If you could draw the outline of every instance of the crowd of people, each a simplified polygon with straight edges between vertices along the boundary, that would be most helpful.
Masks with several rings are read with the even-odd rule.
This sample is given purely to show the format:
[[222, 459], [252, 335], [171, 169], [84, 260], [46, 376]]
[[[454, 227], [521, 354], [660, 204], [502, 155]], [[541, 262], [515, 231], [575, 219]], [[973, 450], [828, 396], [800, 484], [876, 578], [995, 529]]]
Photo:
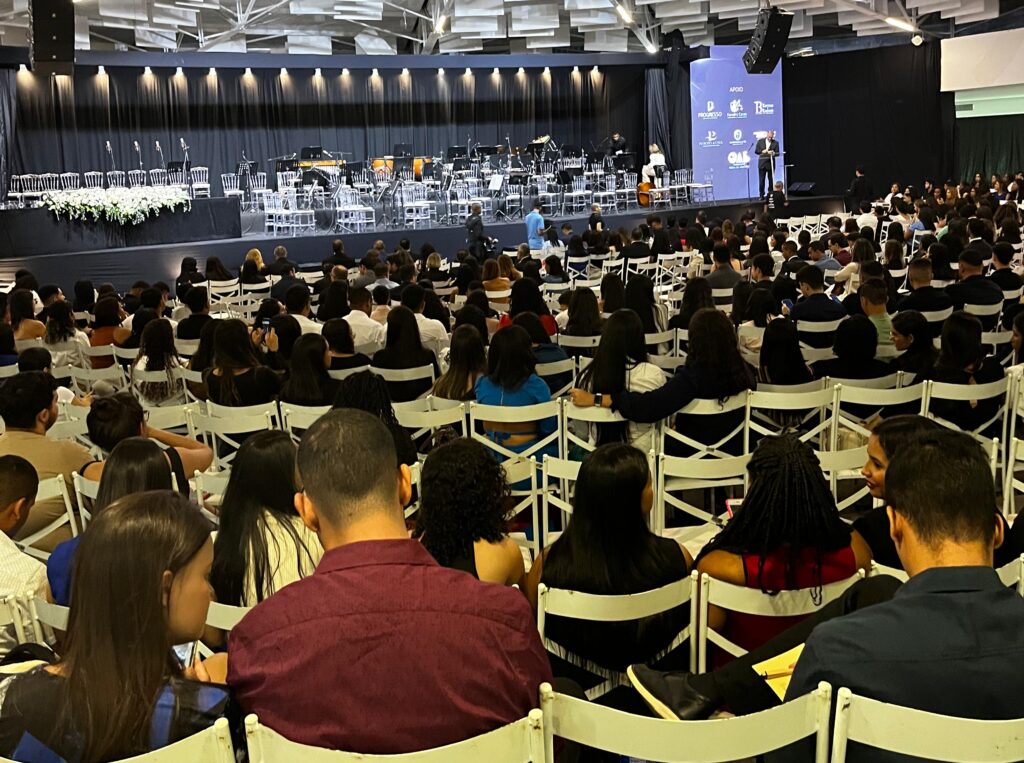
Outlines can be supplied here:
[[[589, 680], [570, 656], [628, 674], [640, 697], [665, 718], [702, 718], [722, 709], [746, 714], [780, 702], [749, 667], [806, 641], [787, 696], [810, 692], [822, 679], [875, 698], [934, 712], [988, 719], [1024, 718], [1019, 660], [1024, 649], [1024, 599], [1002, 587], [994, 570], [1024, 553], [1024, 526], [999, 513], [988, 456], [972, 437], [920, 416], [886, 410], [867, 441], [864, 477], [874, 503], [842, 516], [814, 451], [788, 419], [753, 447], [742, 505], [696, 549], [652, 532], [654, 425], [667, 419], [684, 439], [740, 454], [742, 409], [711, 416], [675, 415], [692, 400], [724, 400], [761, 386], [890, 376], [978, 385], [1002, 378], [1022, 350], [1019, 210], [993, 187], [952, 198], [907, 189], [816, 236], [749, 212], [738, 221], [652, 215], [629, 231], [606, 230], [597, 210], [583, 234], [479, 261], [465, 250], [450, 264], [428, 244], [385, 253], [382, 241], [356, 262], [337, 240], [316, 277], [307, 279], [281, 246], [268, 263], [252, 249], [236, 275], [217, 259], [185, 259], [174, 284], [138, 282], [126, 293], [80, 280], [67, 300], [61, 289], [19, 272], [0, 325], [0, 362], [18, 367], [0, 387], [0, 596], [40, 596], [70, 608], [67, 632], [48, 635], [49, 652], [20, 645], [7, 628], [0, 649], [10, 662], [38, 662], [0, 680], [0, 755], [20, 759], [114, 760], [166, 745], [228, 717], [237, 734], [244, 712], [298, 743], [368, 753], [410, 752], [460, 741], [527, 715], [545, 680], [577, 693]], [[420, 439], [399, 424], [393, 405], [426, 396], [514, 408], [547, 402], [567, 391], [574, 405], [610, 407], [622, 419], [588, 426], [589, 450], [567, 454], [581, 462], [564, 531], [530, 556], [513, 539], [512, 489], [501, 459], [481, 439], [512, 453], [530, 450], [558, 429], [557, 419], [485, 423], [477, 438], [445, 431]], [[689, 605], [637, 620], [598, 624], [551, 616], [545, 632], [560, 654], [547, 651], [535, 628], [539, 587], [632, 595], [700, 574], [764, 592], [822, 588], [872, 571], [872, 562], [909, 574], [910, 583], [872, 574], [809, 618], [764, 617], [711, 608], [708, 624], [750, 653], [744, 659], [713, 651], [712, 672], [695, 676], [675, 639], [690, 621]], [[285, 431], [254, 432], [234, 452], [226, 488], [215, 504], [217, 526], [191, 502], [190, 477], [214, 463], [210, 444], [148, 425], [149, 412], [194, 400], [232, 408], [275, 402], [328, 409], [295, 440]], [[97, 485], [85, 531], [74, 537], [62, 526], [33, 547], [50, 555], [42, 564], [16, 544], [62, 516], [63, 500], [34, 501], [41, 481], [75, 474]], [[993, 400], [951, 402], [935, 412], [958, 429], [985, 429]], [[258, 294], [245, 321], [218, 305], [217, 285], [237, 279]], [[46, 435], [74, 406], [82, 408], [92, 448]], [[227, 634], [205, 625], [211, 601], [253, 609]], [[63, 382], [66, 366], [119, 371], [83, 390]], [[423, 376], [386, 380], [373, 370], [424, 370]], [[200, 639], [217, 652], [203, 661], [186, 648]], [[1005, 348], [987, 338], [1000, 324], [1013, 335]], [[622, 271], [599, 273], [602, 259], [624, 257]], [[837, 322], [832, 331], [806, 331], [813, 322]], [[138, 352], [119, 355], [96, 352], [107, 346]], [[672, 343], [651, 336], [679, 329]], [[660, 274], [629, 263], [662, 264]], [[571, 287], [597, 276], [597, 288]], [[670, 454], [694, 452], [673, 441]], [[409, 468], [422, 461], [418, 486]]]

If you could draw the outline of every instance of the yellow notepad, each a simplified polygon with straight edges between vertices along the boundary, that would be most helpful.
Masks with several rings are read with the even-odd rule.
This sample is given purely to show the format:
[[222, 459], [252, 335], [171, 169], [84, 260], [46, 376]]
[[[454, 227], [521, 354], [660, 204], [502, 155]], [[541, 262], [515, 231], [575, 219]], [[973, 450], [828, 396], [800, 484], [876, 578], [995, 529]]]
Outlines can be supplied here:
[[796, 664], [804, 648], [804, 644], [800, 644], [790, 650], [753, 666], [753, 670], [763, 677], [769, 686], [781, 700], [784, 700]]

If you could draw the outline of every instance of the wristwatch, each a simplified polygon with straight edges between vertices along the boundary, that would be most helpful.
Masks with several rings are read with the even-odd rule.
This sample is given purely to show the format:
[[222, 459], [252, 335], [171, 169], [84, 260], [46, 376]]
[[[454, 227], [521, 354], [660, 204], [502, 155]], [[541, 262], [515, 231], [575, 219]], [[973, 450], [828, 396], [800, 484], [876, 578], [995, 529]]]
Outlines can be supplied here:
[[597, 407], [601, 407], [603, 402], [603, 393], [594, 393], [594, 405]]

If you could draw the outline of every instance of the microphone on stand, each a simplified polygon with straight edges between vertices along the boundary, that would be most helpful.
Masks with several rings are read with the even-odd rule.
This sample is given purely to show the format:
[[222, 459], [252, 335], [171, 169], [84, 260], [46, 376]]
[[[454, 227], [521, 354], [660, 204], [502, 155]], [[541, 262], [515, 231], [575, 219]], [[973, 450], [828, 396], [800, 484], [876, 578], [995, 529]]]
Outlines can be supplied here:
[[183, 151], [186, 149], [186, 145], [184, 140], [183, 138], [179, 138], [180, 146]]
[[105, 144], [105, 148], [107, 152], [110, 157], [111, 162], [112, 170], [116, 170], [116, 166], [114, 160], [111, 144], [109, 140], [106, 140]]

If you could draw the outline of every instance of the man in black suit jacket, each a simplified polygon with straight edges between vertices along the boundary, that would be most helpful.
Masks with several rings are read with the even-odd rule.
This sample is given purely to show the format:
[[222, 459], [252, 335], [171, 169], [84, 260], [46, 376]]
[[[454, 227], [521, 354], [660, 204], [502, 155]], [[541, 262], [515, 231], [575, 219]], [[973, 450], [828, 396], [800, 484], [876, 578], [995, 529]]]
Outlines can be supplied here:
[[850, 186], [845, 195], [846, 210], [856, 212], [859, 208], [862, 201], [872, 202], [873, 198], [872, 189], [870, 183], [866, 177], [863, 167], [859, 166], [855, 169], [855, 176]]
[[279, 276], [284, 275], [288, 268], [297, 271], [298, 267], [295, 263], [288, 260], [288, 254], [285, 246], [277, 246], [274, 250], [274, 261], [265, 265], [264, 270], [264, 275], [272, 275]]
[[992, 257], [992, 247], [985, 239], [991, 235], [991, 230], [986, 222], [979, 218], [971, 218], [968, 223], [969, 243], [964, 247], [964, 251], [972, 250], [977, 252], [981, 255], [983, 262], [989, 261]]
[[765, 138], [758, 140], [755, 146], [755, 153], [758, 157], [758, 171], [760, 194], [759, 198], [765, 199], [774, 184], [774, 177], [775, 159], [779, 154], [779, 145], [775, 138], [775, 130], [769, 130]]
[[[793, 320], [798, 322], [831, 322], [847, 317], [846, 311], [840, 303], [824, 293], [824, 272], [814, 264], [809, 264], [799, 271], [797, 278], [800, 292], [804, 297], [786, 313]], [[809, 346], [817, 348], [831, 347], [834, 339], [834, 332], [806, 332], [800, 336], [800, 340]]]
[[673, 253], [673, 248], [666, 230], [665, 230], [660, 216], [651, 214], [647, 217], [647, 221], [652, 233], [652, 239], [651, 251], [652, 255], [669, 254]]
[[[967, 305], [987, 306], [992, 305], [1001, 305], [1004, 299], [1002, 289], [994, 282], [983, 275], [984, 263], [982, 254], [978, 250], [966, 249], [959, 256], [959, 281], [946, 287], [946, 291], [953, 303], [954, 309], [961, 310]], [[997, 323], [998, 313], [978, 317], [985, 331], [992, 331]]]
[[639, 227], [635, 227], [631, 233], [631, 241], [627, 246], [623, 248], [623, 256], [628, 260], [632, 259], [649, 261], [651, 257], [651, 250], [645, 241], [643, 241], [643, 230]]
[[302, 279], [296, 277], [294, 265], [289, 264], [285, 269], [280, 280], [271, 289], [270, 296], [278, 301], [283, 303], [287, 291], [293, 286], [301, 284], [308, 289], [308, 284]]

